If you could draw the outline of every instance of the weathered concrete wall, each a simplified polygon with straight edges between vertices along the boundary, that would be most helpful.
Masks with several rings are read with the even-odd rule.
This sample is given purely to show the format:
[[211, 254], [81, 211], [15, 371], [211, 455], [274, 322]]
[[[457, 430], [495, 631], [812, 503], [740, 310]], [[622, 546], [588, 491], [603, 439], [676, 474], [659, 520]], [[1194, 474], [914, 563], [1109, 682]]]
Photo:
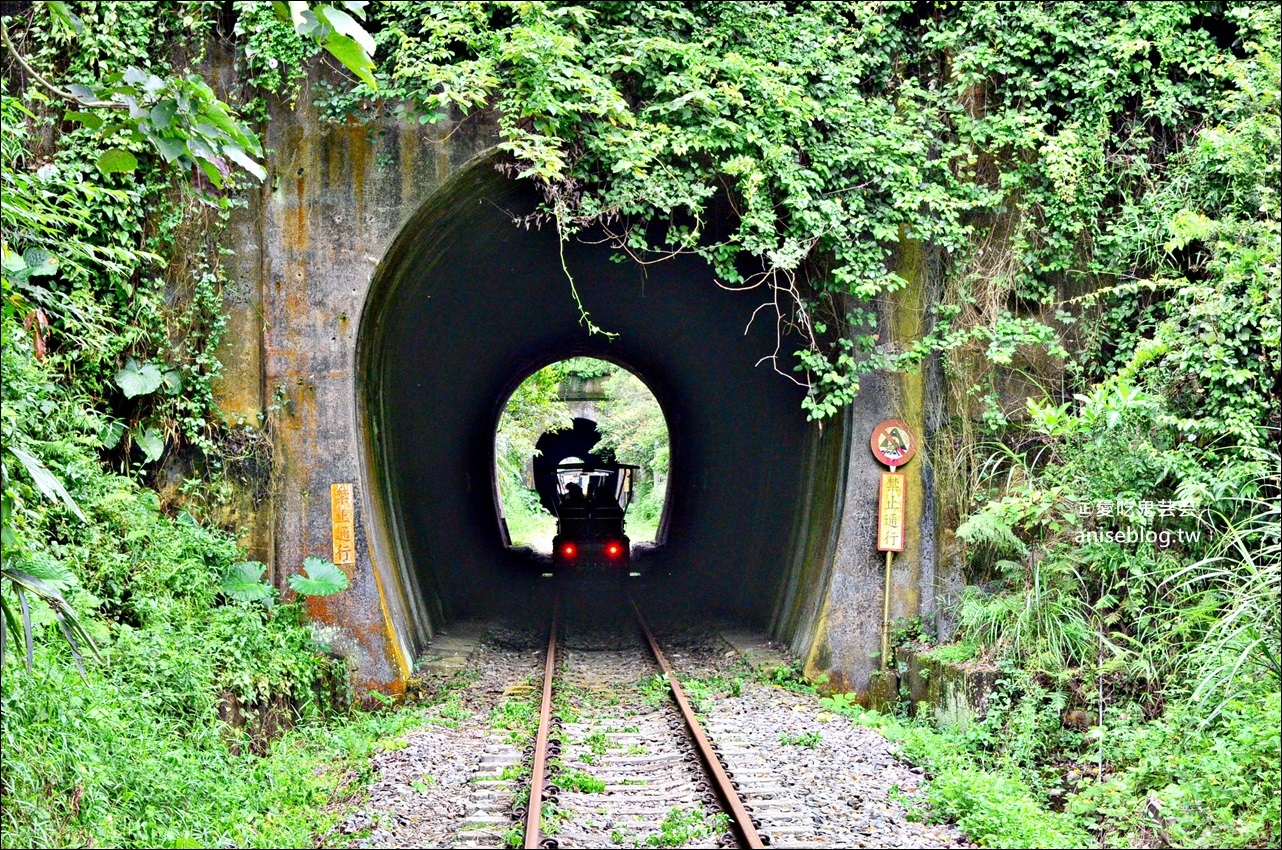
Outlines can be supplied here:
[[[879, 669], [883, 616], [885, 556], [876, 548], [881, 467], [868, 446], [873, 429], [883, 420], [893, 418], [905, 420], [919, 438], [918, 454], [901, 470], [909, 476], [906, 503], [908, 535], [905, 551], [894, 556], [890, 592], [890, 618], [911, 617], [934, 612], [936, 601], [935, 517], [930, 440], [939, 423], [937, 394], [938, 364], [930, 360], [919, 373], [871, 374], [862, 381], [860, 393], [841, 419], [815, 436], [810, 467], [809, 500], [799, 507], [793, 562], [783, 581], [771, 630], [804, 660], [807, 675], [827, 674], [832, 688], [866, 694], [874, 671]], [[875, 304], [880, 345], [888, 350], [904, 350], [928, 331], [927, 316], [942, 284], [935, 253], [918, 242], [905, 239], [894, 255], [893, 266], [909, 286], [881, 297]]]
[[954, 721], [981, 718], [986, 714], [990, 695], [995, 688], [998, 672], [995, 667], [975, 662], [950, 663], [937, 660], [930, 655], [907, 647], [900, 647], [895, 650], [896, 669], [902, 670], [902, 683], [906, 686], [909, 706], [914, 716], [927, 716], [931, 713], [948, 716]]
[[269, 521], [271, 574], [279, 587], [311, 555], [332, 559], [330, 488], [335, 483], [355, 484], [357, 562], [350, 572], [351, 590], [331, 598], [309, 600], [313, 616], [331, 626], [330, 645], [353, 660], [359, 685], [395, 692], [402, 688], [413, 646], [412, 629], [391, 630], [388, 620], [409, 621], [414, 604], [383, 587], [371, 554], [370, 524], [371, 498], [360, 475], [357, 421], [356, 332], [374, 269], [401, 227], [444, 178], [494, 142], [494, 131], [485, 116], [426, 127], [384, 121], [374, 126], [322, 124], [311, 104], [311, 90], [305, 90], [295, 108], [275, 105], [264, 138], [270, 170], [268, 181], [233, 228], [238, 286], [228, 296], [229, 327], [222, 353], [226, 375], [218, 398], [225, 411], [254, 416], [268, 414], [275, 445], [276, 501]]
[[[388, 401], [370, 388], [387, 364], [377, 358], [361, 363], [357, 337], [404, 318], [395, 298], [370, 306], [370, 286], [394, 241], [410, 239], [425, 207], [445, 203], [435, 191], [495, 144], [498, 136], [484, 116], [426, 127], [381, 120], [371, 125], [321, 123], [305, 90], [295, 109], [275, 107], [265, 135], [271, 177], [233, 229], [238, 286], [228, 293], [229, 333], [222, 353], [227, 375], [219, 399], [228, 415], [264, 416], [271, 424], [275, 450], [275, 498], [255, 533], [280, 588], [308, 555], [332, 557], [330, 485], [354, 484], [356, 557], [350, 591], [310, 603], [332, 647], [352, 658], [359, 686], [395, 693], [404, 687], [411, 658], [448, 613], [440, 587], [412, 563], [386, 464], [397, 460], [379, 455], [379, 409]], [[772, 507], [791, 516], [794, 531], [771, 581], [736, 589], [773, 620], [772, 630], [806, 659], [809, 673], [827, 672], [838, 687], [865, 692], [880, 644], [883, 560], [875, 545], [877, 488], [881, 469], [866, 448], [871, 430], [882, 418], [904, 418], [922, 438], [932, 434], [930, 374], [866, 378], [860, 398], [840, 421], [810, 429], [810, 445], [796, 452], [797, 501]], [[934, 533], [929, 444], [903, 471], [910, 473], [910, 548], [895, 559], [891, 617], [929, 612], [935, 604]], [[878, 324], [887, 344], [903, 345], [920, 335], [926, 306], [934, 300], [938, 281], [929, 253], [907, 241], [896, 266], [911, 286], [878, 302]], [[717, 509], [709, 497], [722, 480], [754, 467], [752, 457], [720, 458], [709, 473], [674, 479], [692, 514]], [[678, 453], [682, 429], [717, 415], [710, 409], [672, 423]], [[702, 332], [677, 314], [662, 333], [697, 336]], [[640, 297], [672, 297], [660, 277]], [[767, 492], [786, 489], [778, 475], [760, 485]], [[689, 397], [678, 375], [673, 375], [675, 396]], [[459, 220], [481, 221], [471, 208]], [[761, 427], [739, 414], [745, 428]]]

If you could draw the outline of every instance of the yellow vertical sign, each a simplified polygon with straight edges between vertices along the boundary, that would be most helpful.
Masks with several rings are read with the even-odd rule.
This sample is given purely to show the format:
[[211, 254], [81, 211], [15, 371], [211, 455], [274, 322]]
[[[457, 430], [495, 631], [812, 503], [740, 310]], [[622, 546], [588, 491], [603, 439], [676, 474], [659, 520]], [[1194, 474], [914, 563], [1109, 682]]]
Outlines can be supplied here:
[[333, 564], [345, 568], [349, 575], [356, 562], [355, 543], [355, 527], [353, 485], [349, 483], [336, 483], [331, 485], [331, 500], [333, 551]]
[[879, 507], [878, 551], [903, 552], [905, 545], [905, 506], [906, 478], [903, 473], [881, 473], [881, 480]]

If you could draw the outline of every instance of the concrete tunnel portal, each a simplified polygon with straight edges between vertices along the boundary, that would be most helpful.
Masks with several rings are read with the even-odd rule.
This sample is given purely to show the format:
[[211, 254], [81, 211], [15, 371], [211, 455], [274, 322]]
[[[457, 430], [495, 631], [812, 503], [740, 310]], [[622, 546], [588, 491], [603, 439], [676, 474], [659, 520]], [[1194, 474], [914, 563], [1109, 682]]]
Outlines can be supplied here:
[[[761, 293], [729, 293], [717, 287], [704, 261], [684, 256], [650, 266], [612, 262], [605, 246], [570, 243], [561, 251], [555, 228], [522, 228], [513, 220], [532, 211], [537, 200], [526, 182], [506, 179], [488, 158], [481, 158], [444, 183], [407, 222], [378, 266], [367, 297], [357, 340], [357, 406], [362, 435], [362, 470], [373, 513], [371, 545], [383, 583], [398, 586], [406, 610], [389, 614], [411, 619], [416, 643], [453, 618], [483, 615], [499, 601], [524, 592], [538, 573], [527, 557], [506, 547], [496, 524], [492, 442], [504, 402], [526, 376], [548, 363], [574, 356], [598, 357], [626, 367], [649, 385], [668, 419], [671, 453], [664, 542], [652, 555], [651, 582], [667, 583], [699, 609], [763, 623], [770, 621], [797, 536], [797, 517], [815, 441], [800, 407], [802, 390], [757, 360], [776, 346], [773, 322], [760, 320], [744, 331]], [[566, 269], [593, 321], [617, 337], [589, 334], [579, 320]]]

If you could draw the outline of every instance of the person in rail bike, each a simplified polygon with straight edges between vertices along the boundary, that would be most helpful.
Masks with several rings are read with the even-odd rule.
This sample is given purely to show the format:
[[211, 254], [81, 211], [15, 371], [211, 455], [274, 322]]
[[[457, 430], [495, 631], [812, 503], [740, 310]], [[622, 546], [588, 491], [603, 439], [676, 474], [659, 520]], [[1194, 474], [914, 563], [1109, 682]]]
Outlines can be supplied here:
[[588, 503], [581, 486], [576, 482], [571, 482], [566, 485], [565, 489], [566, 495], [561, 503], [563, 507], [582, 509], [588, 508]]

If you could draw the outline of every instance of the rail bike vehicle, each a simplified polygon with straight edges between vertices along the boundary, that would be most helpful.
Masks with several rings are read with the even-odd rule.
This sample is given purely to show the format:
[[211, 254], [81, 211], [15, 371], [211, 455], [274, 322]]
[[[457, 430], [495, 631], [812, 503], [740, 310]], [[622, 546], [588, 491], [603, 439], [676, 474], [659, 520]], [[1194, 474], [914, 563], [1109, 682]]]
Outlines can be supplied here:
[[557, 532], [553, 540], [553, 566], [579, 571], [610, 571], [627, 568], [631, 562], [630, 538], [624, 532], [625, 516], [632, 497], [638, 466], [613, 463], [568, 463], [556, 467], [552, 508], [557, 520]]

